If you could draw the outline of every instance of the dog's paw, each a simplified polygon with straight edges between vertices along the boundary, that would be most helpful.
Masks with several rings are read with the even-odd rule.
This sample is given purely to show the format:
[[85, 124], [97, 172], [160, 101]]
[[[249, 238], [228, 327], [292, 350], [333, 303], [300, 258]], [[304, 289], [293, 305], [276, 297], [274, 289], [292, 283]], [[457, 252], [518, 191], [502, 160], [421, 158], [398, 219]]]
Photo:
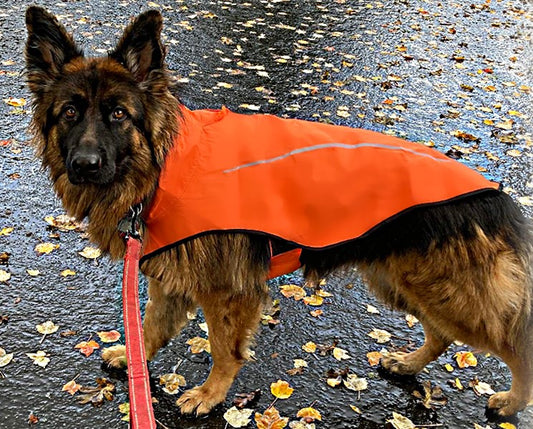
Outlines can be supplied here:
[[103, 349], [101, 355], [103, 360], [111, 367], [122, 369], [127, 367], [126, 349], [124, 345], [116, 345], [118, 346], [113, 346]]
[[203, 386], [198, 386], [183, 393], [183, 395], [176, 401], [176, 405], [179, 406], [182, 414], [191, 414], [195, 412], [197, 416], [209, 413], [214, 407], [225, 400], [225, 393], [214, 392]]
[[414, 362], [410, 357], [410, 353], [398, 352], [391, 352], [393, 353], [388, 353], [381, 358], [381, 366], [391, 373], [401, 375], [413, 375], [417, 374], [420, 370], [420, 366], [418, 362]]
[[490, 396], [488, 403], [488, 407], [492, 409], [500, 416], [511, 416], [524, 409], [528, 405], [526, 401], [521, 401], [517, 398], [509, 391], [502, 391], [494, 394]]

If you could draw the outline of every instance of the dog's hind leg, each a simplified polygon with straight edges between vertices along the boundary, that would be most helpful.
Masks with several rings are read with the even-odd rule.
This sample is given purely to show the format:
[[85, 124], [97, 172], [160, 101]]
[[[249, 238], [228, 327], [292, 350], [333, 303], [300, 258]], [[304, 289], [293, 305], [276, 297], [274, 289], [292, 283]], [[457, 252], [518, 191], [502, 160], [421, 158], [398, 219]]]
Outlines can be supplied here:
[[433, 330], [429, 324], [421, 320], [425, 335], [425, 341], [423, 346], [416, 350], [410, 353], [398, 352], [393, 352], [389, 353], [380, 360], [383, 367], [392, 373], [402, 375], [413, 375], [419, 372], [429, 363], [437, 359], [447, 348], [452, 343], [437, 332]]
[[227, 392], [245, 360], [249, 357], [248, 346], [250, 340], [258, 325], [265, 300], [265, 296], [261, 294], [236, 293], [230, 290], [226, 291], [213, 292], [203, 298], [199, 303], [203, 310], [209, 329], [209, 339], [213, 361], [213, 366], [209, 375], [204, 384], [187, 391], [178, 399], [177, 404], [181, 409], [181, 413], [192, 413], [196, 411], [197, 415], [206, 414], [216, 405], [225, 399]]

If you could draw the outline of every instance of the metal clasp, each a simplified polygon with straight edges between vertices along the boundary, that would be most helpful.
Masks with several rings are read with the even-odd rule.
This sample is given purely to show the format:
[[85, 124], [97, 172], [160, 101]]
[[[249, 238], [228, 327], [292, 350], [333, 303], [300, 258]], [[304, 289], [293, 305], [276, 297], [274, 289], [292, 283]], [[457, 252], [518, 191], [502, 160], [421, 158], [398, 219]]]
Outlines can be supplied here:
[[142, 202], [131, 207], [129, 213], [122, 218], [119, 222], [117, 227], [120, 235], [123, 239], [127, 240], [131, 237], [141, 241], [140, 231], [142, 222], [140, 215], [142, 211]]

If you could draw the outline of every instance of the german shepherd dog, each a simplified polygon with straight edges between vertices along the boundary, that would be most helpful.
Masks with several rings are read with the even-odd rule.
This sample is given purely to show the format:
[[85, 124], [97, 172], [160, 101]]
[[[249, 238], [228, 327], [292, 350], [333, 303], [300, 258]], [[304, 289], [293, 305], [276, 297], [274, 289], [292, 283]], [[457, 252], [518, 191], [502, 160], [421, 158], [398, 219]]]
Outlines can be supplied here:
[[[533, 400], [533, 303], [531, 226], [508, 195], [495, 190], [436, 205], [425, 205], [403, 213], [365, 236], [326, 250], [302, 249], [301, 260], [305, 278], [312, 283], [336, 269], [356, 266], [376, 295], [391, 307], [412, 313], [420, 320], [425, 332], [425, 344], [412, 353], [391, 353], [381, 360], [383, 367], [396, 374], [416, 374], [442, 353], [455, 339], [494, 353], [506, 362], [513, 375], [511, 390], [492, 394], [487, 405], [504, 417], [524, 409]], [[138, 202], [149, 208], [165, 158], [179, 130], [179, 101], [171, 94], [172, 80], [164, 63], [165, 51], [160, 39], [163, 19], [158, 11], [144, 12], [129, 25], [117, 45], [105, 58], [87, 58], [55, 17], [40, 7], [30, 7], [26, 14], [28, 36], [26, 48], [27, 80], [33, 99], [32, 131], [38, 154], [67, 212], [79, 220], [88, 218], [89, 237], [114, 259], [122, 258], [125, 248], [117, 232], [118, 221]], [[187, 312], [201, 306], [208, 324], [213, 366], [203, 385], [186, 391], [176, 402], [183, 413], [205, 414], [222, 401], [248, 354], [248, 346], [269, 296], [266, 281], [271, 251], [268, 237], [249, 233], [221, 232], [193, 238], [146, 260], [141, 267], [149, 282], [149, 296], [144, 323], [145, 348], [149, 359], [184, 327]], [[103, 352], [104, 359], [114, 365], [124, 356], [124, 350]]]

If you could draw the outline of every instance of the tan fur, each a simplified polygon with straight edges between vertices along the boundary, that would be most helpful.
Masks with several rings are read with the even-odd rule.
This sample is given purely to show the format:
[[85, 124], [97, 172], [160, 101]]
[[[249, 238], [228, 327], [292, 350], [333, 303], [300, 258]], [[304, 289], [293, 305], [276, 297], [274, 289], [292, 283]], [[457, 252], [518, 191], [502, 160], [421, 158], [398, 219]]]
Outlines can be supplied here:
[[[44, 60], [63, 59], [62, 48], [74, 56], [64, 68], [54, 65], [47, 71], [40, 70], [41, 62], [33, 60], [41, 51], [30, 49], [43, 38], [31, 35], [33, 23], [42, 24], [43, 19], [49, 27], [59, 25], [51, 15], [36, 7], [30, 9], [27, 18], [30, 41], [27, 46], [28, 82], [34, 96], [34, 112], [32, 127], [38, 154], [51, 177], [55, 191], [69, 214], [81, 220], [88, 217], [90, 238], [115, 260], [124, 255], [124, 245], [116, 230], [118, 222], [134, 204], [142, 202], [147, 206], [155, 189], [165, 155], [172, 146], [179, 129], [178, 102], [169, 92], [170, 80], [164, 68], [149, 71], [152, 51], [145, 48], [138, 52], [128, 45], [130, 38], [140, 34], [134, 26], [139, 25], [158, 33], [146, 44], [154, 49], [159, 41], [161, 17], [150, 11], [128, 27], [118, 46], [126, 50], [125, 65], [111, 58], [84, 59], [70, 45], [74, 43], [61, 26], [57, 31], [65, 46], [55, 47], [44, 41], [41, 49], [62, 51], [54, 55], [44, 55]], [[510, 415], [524, 408], [533, 398], [533, 364], [531, 357], [533, 338], [530, 256], [519, 256], [501, 236], [488, 238], [479, 227], [473, 239], [455, 238], [443, 246], [432, 245], [426, 253], [409, 252], [401, 255], [393, 254], [384, 260], [362, 263], [354, 262], [376, 295], [394, 308], [411, 312], [420, 319], [426, 334], [425, 345], [411, 354], [392, 353], [383, 359], [383, 366], [398, 374], [414, 374], [440, 355], [454, 339], [498, 354], [509, 366], [513, 375], [512, 390], [491, 396], [488, 404], [502, 415]], [[152, 358], [187, 322], [186, 313], [200, 306], [203, 310], [209, 327], [213, 366], [205, 383], [184, 393], [177, 402], [183, 412], [205, 414], [222, 401], [248, 354], [248, 345], [258, 325], [262, 309], [268, 300], [267, 267], [258, 265], [252, 258], [252, 237], [245, 234], [225, 233], [196, 238], [150, 258], [141, 268], [149, 280], [149, 296], [144, 324], [145, 344], [148, 357]], [[62, 112], [51, 86], [61, 73], [76, 73], [94, 69], [102, 76], [135, 77], [145, 99], [147, 134], [134, 127], [126, 130], [132, 133], [130, 147], [132, 163], [124, 177], [105, 186], [70, 184], [60, 147], [58, 126], [52, 126], [46, 135], [43, 130], [50, 106], [57, 113]], [[123, 347], [104, 350], [102, 356], [111, 365], [118, 366], [125, 360]], [[308, 267], [307, 282], [317, 284], [321, 274]], [[134, 102], [122, 93], [124, 106], [131, 112], [135, 109]], [[114, 91], [113, 86], [102, 82], [99, 91]], [[81, 83], [74, 90], [86, 91]], [[522, 254], [532, 255], [531, 247]], [[134, 126], [125, 122], [124, 127]]]

